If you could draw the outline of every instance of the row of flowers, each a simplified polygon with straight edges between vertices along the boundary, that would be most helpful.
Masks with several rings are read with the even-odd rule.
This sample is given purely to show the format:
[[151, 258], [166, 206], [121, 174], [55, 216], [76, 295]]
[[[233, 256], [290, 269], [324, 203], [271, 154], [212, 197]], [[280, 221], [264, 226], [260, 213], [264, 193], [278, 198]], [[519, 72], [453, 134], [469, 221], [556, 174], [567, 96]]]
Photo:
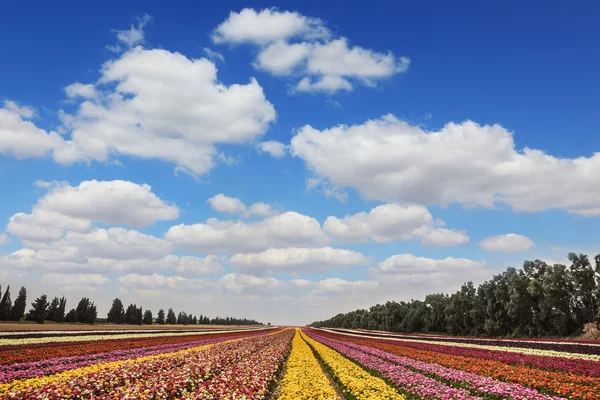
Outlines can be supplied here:
[[[459, 343], [447, 341], [442, 341], [435, 343], [441, 345], [462, 348], [488, 350], [497, 350], [505, 352], [527, 355], [533, 355], [547, 357], [557, 357], [571, 359], [577, 359], [595, 361], [600, 361], [600, 355], [592, 354], [585, 354], [565, 352], [550, 350], [543, 350], [524, 348], [496, 346], [479, 344]], [[384, 339], [392, 341], [404, 343], [434, 344], [430, 340], [393, 337], [388, 336]], [[350, 336], [369, 337], [363, 333], [337, 332], [337, 333]], [[377, 339], [377, 337], [372, 338]]]
[[229, 399], [262, 400], [267, 398], [271, 393], [278, 374], [290, 349], [291, 340], [293, 336], [293, 330], [288, 330], [269, 343], [269, 345], [238, 362], [232, 364], [210, 380], [203, 382], [182, 394], [181, 399]]
[[389, 385], [382, 379], [373, 375], [332, 349], [303, 334], [302, 337], [316, 353], [323, 363], [326, 369], [338, 384], [344, 395], [348, 399], [373, 400], [404, 400], [407, 398]]
[[539, 369], [521, 365], [510, 365], [499, 361], [465, 356], [441, 353], [436, 351], [424, 350], [406, 346], [406, 343], [391, 342], [387, 340], [381, 340], [370, 338], [358, 338], [319, 331], [320, 335], [353, 343], [370, 346], [396, 355], [442, 366], [496, 379], [505, 382], [513, 383], [538, 390], [539, 392], [573, 399], [594, 400], [600, 400], [600, 379], [592, 377]]
[[[328, 339], [312, 333], [311, 335], [317, 340], [333, 348], [341, 353], [367, 367], [380, 373], [394, 383], [403, 387], [410, 393], [426, 399], [432, 399], [449, 398], [453, 399], [498, 398], [510, 398], [516, 400], [557, 400], [561, 398], [543, 394], [534, 389], [524, 387], [520, 385], [502, 382], [494, 379], [434, 364], [397, 356], [377, 349], [344, 341]], [[446, 382], [450, 385], [456, 387], [449, 387]]]
[[357, 331], [346, 329], [332, 329], [335, 331], [341, 332], [360, 333], [361, 335], [375, 337], [385, 337], [407, 339], [415, 339], [433, 342], [442, 342], [459, 343], [492, 346], [522, 348], [554, 351], [572, 353], [600, 355], [600, 344], [596, 343], [570, 342], [560, 342], [521, 340], [491, 338], [469, 338], [459, 337], [398, 334], [362, 331]]
[[[137, 330], [115, 335], [111, 334], [98, 334], [79, 336], [68, 335], [58, 336], [39, 337], [17, 338], [8, 338], [0, 339], [0, 350], [12, 346], [20, 346], [47, 343], [63, 343], [89, 341], [106, 340], [157, 337], [181, 336], [181, 332], [174, 331], [158, 333]], [[212, 331], [207, 331], [187, 332], [186, 335], [203, 335], [217, 333], [226, 333], [230, 330], [216, 330]], [[238, 332], [253, 330], [256, 329], [239, 329]]]
[[337, 399], [337, 395], [310, 348], [300, 336], [299, 330], [297, 330], [292, 341], [291, 352], [286, 365], [286, 372], [282, 379], [280, 395], [278, 400], [333, 400]]
[[254, 336], [263, 333], [259, 332], [248, 332], [241, 334], [226, 334], [212, 335], [212, 338], [179, 343], [169, 343], [161, 345], [130, 349], [118, 350], [85, 355], [65, 357], [55, 357], [36, 361], [6, 365], [0, 365], [0, 383], [8, 383], [15, 380], [37, 377], [48, 375], [56, 374], [67, 370], [79, 368], [99, 363], [110, 362], [173, 352], [185, 349], [217, 343], [237, 338]]
[[[31, 338], [54, 337], [86, 336], [93, 335], [100, 335], [104, 336], [134, 333], [159, 334], [164, 333], [179, 333], [179, 334], [199, 332], [219, 332], [245, 330], [252, 330], [247, 328], [212, 328], [190, 329], [139, 329], [134, 328], [130, 329], [98, 330], [64, 331], [26, 331], [0, 332], [0, 339], [20, 339]], [[265, 329], [263, 328], [252, 328], [255, 329]]]
[[396, 365], [388, 361], [350, 347], [339, 341], [334, 341], [315, 335], [308, 334], [308, 336], [327, 346], [332, 348], [347, 357], [386, 379], [408, 395], [422, 399], [437, 399], [474, 400], [480, 398], [463, 389], [451, 387], [419, 373], [414, 372], [402, 366]]
[[[84, 355], [128, 349], [133, 349], [145, 347], [169, 344], [182, 343], [209, 339], [221, 336], [224, 333], [215, 333], [211, 332], [201, 336], [195, 335], [165, 336], [159, 336], [146, 338], [120, 339], [82, 342], [62, 343], [58, 346], [54, 343], [47, 343], [28, 345], [16, 346], [0, 349], [0, 365], [8, 365], [16, 363], [23, 363], [58, 357], [63, 357]], [[277, 329], [267, 331], [239, 331], [225, 333], [230, 336], [244, 336], [250, 334], [258, 334], [276, 331]]]
[[[194, 348], [166, 354], [143, 357], [135, 359], [95, 365], [68, 371], [47, 377], [27, 379], [0, 386], [0, 396], [7, 398], [28, 400], [37, 399], [104, 399], [149, 398], [171, 399], [180, 398], [215, 380], [216, 376], [256, 353], [263, 351], [270, 357], [274, 356], [267, 350], [275, 347], [279, 348], [290, 342], [293, 333], [288, 331]], [[257, 374], [263, 373], [260, 369], [254, 369]]]
[[[448, 344], [431, 343], [424, 341], [400, 341], [393, 339], [371, 337], [371, 339], [382, 341], [392, 344], [419, 349], [428, 350], [447, 354], [460, 355], [503, 362], [508, 364], [523, 365], [527, 365], [532, 367], [565, 372], [592, 377], [600, 377], [600, 363], [597, 361], [578, 358], [569, 358], [552, 356], [540, 351], [535, 355], [516, 352], [506, 351], [506, 349], [498, 349], [494, 350]], [[343, 333], [344, 336], [363, 338], [368, 337], [364, 335]]]

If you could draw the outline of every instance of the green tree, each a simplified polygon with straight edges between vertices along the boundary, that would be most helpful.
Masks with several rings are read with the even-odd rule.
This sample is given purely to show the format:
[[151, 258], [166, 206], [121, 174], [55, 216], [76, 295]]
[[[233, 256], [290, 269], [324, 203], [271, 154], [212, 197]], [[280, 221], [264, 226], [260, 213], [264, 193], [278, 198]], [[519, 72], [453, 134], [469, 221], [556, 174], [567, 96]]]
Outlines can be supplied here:
[[179, 312], [178, 316], [177, 317], [176, 323], [179, 324], [187, 325], [189, 321], [188, 322], [188, 317], [187, 313], [183, 312]]
[[55, 321], [60, 323], [65, 322], [66, 299], [63, 295], [59, 300], [59, 304], [57, 310], [56, 309]]
[[85, 297], [81, 299], [76, 308], [77, 316], [77, 321], [82, 323], [86, 323], [93, 324], [97, 317], [97, 308], [93, 302], [91, 302], [89, 298]]
[[572, 307], [575, 311], [574, 316], [576, 322], [580, 327], [589, 322], [594, 322], [596, 318], [596, 305], [597, 301], [596, 297], [597, 287], [595, 272], [587, 256], [582, 254], [569, 253], [568, 257], [571, 262], [570, 271], [573, 283], [573, 288]]
[[166, 319], [167, 324], [176, 324], [177, 322], [177, 318], [172, 308], [169, 308], [167, 315], [167, 321]]
[[24, 317], [25, 313], [27, 297], [27, 292], [25, 287], [21, 287], [21, 288], [12, 308], [11, 317], [10, 319], [13, 321], [20, 321]]
[[57, 297], [54, 297], [49, 306], [47, 316], [47, 320], [52, 321], [56, 321], [56, 316], [57, 314], [60, 301]]
[[76, 309], [71, 309], [67, 314], [65, 317], [65, 322], [70, 323], [74, 323], [78, 321], [78, 315]]
[[143, 319], [143, 323], [149, 325], [151, 325], [153, 321], [153, 316], [151, 310], [146, 310], [144, 313]]
[[2, 297], [1, 295], [0, 306], [0, 321], [9, 321], [11, 318], [12, 306], [12, 302], [10, 292], [10, 285], [8, 285], [6, 291]]
[[44, 323], [46, 318], [49, 305], [47, 300], [47, 296], [44, 294], [39, 297], [32, 303], [32, 307], [28, 314], [28, 319], [35, 321], [39, 323]]
[[165, 313], [163, 309], [160, 309], [158, 312], [158, 313], [156, 321], [157, 324], [164, 325], [165, 323]]
[[130, 304], [127, 308], [125, 314], [125, 322], [128, 324], [132, 324], [132, 325], [137, 323], [136, 317], [137, 311], [137, 306], [134, 304]]
[[108, 313], [107, 320], [109, 322], [120, 324], [124, 324], [126, 319], [125, 316], [125, 312], [123, 304], [119, 298], [115, 298], [110, 309]]

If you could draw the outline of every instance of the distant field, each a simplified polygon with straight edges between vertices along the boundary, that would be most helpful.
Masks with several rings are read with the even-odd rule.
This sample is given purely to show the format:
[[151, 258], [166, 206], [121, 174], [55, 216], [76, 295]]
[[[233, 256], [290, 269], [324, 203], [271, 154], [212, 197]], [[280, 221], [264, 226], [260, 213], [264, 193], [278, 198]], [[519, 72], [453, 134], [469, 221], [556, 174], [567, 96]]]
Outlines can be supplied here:
[[152, 325], [124, 325], [104, 323], [89, 325], [91, 324], [65, 324], [47, 323], [43, 324], [31, 323], [0, 323], [0, 332], [36, 331], [79, 331], [102, 330], [174, 330], [214, 329], [217, 330], [221, 329], [244, 328], [253, 327], [246, 325], [180, 325], [160, 325], [156, 324]]

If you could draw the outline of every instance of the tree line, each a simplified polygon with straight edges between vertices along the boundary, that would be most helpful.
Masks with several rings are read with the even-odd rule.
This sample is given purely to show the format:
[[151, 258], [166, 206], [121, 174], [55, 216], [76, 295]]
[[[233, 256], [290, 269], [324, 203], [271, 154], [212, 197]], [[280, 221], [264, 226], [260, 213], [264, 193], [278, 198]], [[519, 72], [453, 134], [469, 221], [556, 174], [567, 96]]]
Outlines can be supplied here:
[[408, 302], [391, 301], [373, 306], [368, 310], [361, 309], [335, 316], [327, 320], [313, 322], [311, 326], [322, 327], [379, 330], [406, 333], [431, 333], [472, 336], [510, 336], [515, 337], [568, 336], [580, 334], [585, 324], [600, 322], [600, 253], [595, 257], [593, 266], [587, 255], [571, 253], [567, 256], [571, 265], [554, 264], [550, 265], [540, 260], [525, 261], [521, 269], [510, 268], [475, 287], [472, 282], [465, 283], [457, 292], [450, 295], [440, 293], [427, 295], [424, 300], [412, 300]]
[[155, 320], [151, 310], [147, 310], [143, 312], [142, 307], [139, 307], [135, 304], [130, 304], [126, 309], [119, 298], [115, 298], [108, 313], [107, 322], [122, 324], [135, 324], [139, 325], [156, 323], [161, 325], [168, 324], [194, 325], [198, 324], [209, 325], [264, 325], [256, 320], [233, 318], [229, 317], [225, 318], [218, 317], [211, 319], [207, 316], [200, 315], [198, 316], [184, 312], [180, 312], [176, 315], [173, 309], [169, 308], [166, 316], [164, 309], [160, 309]]
[[[9, 285], [3, 295], [0, 284], [0, 321], [20, 321], [24, 319], [41, 323], [48, 321], [60, 323], [86, 323], [91, 324], [103, 320], [98, 318], [97, 306], [87, 297], [82, 298], [76, 307], [66, 312], [67, 300], [64, 295], [60, 298], [54, 297], [49, 303], [47, 295], [43, 294], [34, 300], [29, 311], [25, 313], [27, 306], [27, 290], [22, 286], [13, 304]], [[190, 324], [219, 325], [264, 325], [256, 320], [233, 318], [229, 317], [225, 318], [216, 317], [211, 319], [207, 316], [200, 315], [196, 316], [181, 311], [176, 315], [171, 307], [166, 316], [163, 309], [159, 310], [155, 320], [151, 310], [143, 310], [135, 304], [131, 304], [125, 309], [120, 299], [115, 298], [105, 321], [120, 324], [134, 324], [138, 325], [155, 323], [160, 324], [181, 324], [186, 325]]]
[[62, 298], [54, 297], [49, 303], [47, 295], [42, 295], [34, 300], [29, 311], [25, 313], [27, 305], [27, 292], [25, 287], [21, 287], [17, 297], [13, 304], [11, 300], [10, 284], [2, 296], [2, 290], [0, 284], [0, 321], [19, 321], [23, 319], [43, 323], [46, 321], [63, 322], [72, 322], [93, 323], [97, 317], [97, 309], [94, 303], [85, 297], [81, 299], [76, 308], [72, 309], [66, 313], [66, 299], [63, 295]]

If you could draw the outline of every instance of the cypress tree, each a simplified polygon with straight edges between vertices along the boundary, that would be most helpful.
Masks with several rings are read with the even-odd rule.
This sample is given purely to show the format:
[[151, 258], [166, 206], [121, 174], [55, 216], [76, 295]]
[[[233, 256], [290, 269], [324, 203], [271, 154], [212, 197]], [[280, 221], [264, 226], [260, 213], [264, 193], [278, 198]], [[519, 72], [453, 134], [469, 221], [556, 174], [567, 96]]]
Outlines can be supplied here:
[[157, 318], [156, 320], [157, 324], [164, 325], [165, 323], [165, 314], [163, 309], [160, 309], [158, 312]]
[[153, 321], [153, 316], [151, 310], [146, 310], [144, 314], [143, 321], [144, 324], [151, 325]]
[[12, 302], [10, 294], [10, 286], [8, 286], [5, 293], [0, 302], [0, 321], [9, 321], [11, 317], [12, 306]]
[[111, 308], [108, 313], [107, 321], [119, 324], [125, 323], [125, 312], [123, 304], [119, 298], [114, 298]]
[[66, 299], [63, 295], [59, 301], [59, 305], [56, 312], [55, 321], [60, 323], [65, 322]]
[[49, 308], [48, 309], [47, 320], [54, 321], [56, 321], [56, 316], [58, 311], [59, 303], [59, 299], [56, 297], [54, 297], [50, 304]]
[[23, 318], [25, 314], [27, 294], [25, 286], [21, 288], [12, 308], [11, 317], [10, 319], [13, 321], [19, 321]]
[[167, 324], [175, 324], [177, 323], [177, 319], [175, 314], [172, 308], [169, 308], [167, 316]]

